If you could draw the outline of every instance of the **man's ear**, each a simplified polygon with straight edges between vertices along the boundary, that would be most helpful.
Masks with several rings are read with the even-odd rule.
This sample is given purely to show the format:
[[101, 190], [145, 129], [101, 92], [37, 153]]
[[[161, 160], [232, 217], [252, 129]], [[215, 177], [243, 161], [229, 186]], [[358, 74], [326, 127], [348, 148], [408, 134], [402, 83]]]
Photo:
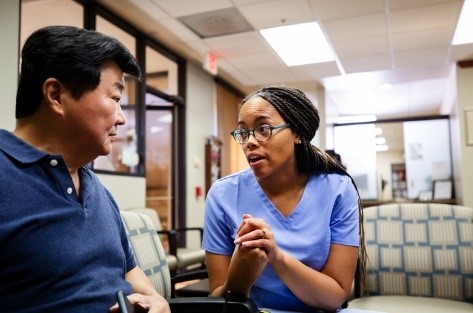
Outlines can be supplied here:
[[55, 78], [49, 78], [44, 81], [42, 90], [45, 103], [55, 114], [63, 115], [63, 100], [62, 95], [65, 90], [64, 85], [60, 81]]

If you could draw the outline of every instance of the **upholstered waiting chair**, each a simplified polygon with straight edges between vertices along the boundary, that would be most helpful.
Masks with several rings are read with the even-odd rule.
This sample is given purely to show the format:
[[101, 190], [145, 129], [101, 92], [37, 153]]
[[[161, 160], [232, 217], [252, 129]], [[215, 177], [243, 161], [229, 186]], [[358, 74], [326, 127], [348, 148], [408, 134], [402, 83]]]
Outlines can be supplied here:
[[387, 204], [365, 208], [364, 213], [365, 241], [369, 260], [366, 273], [367, 287], [367, 297], [355, 299], [349, 302], [348, 308], [368, 309], [389, 312], [439, 312], [445, 309], [449, 312], [473, 312], [473, 209], [461, 206], [432, 203], [401, 203], [399, 204]]
[[[166, 256], [158, 235], [154, 226], [150, 218], [146, 215], [135, 212], [125, 211], [121, 211], [121, 215], [130, 244], [134, 252], [136, 260], [138, 265], [150, 279], [158, 292], [168, 300], [172, 312], [181, 313], [218, 313], [222, 312], [233, 313], [258, 313], [258, 309], [251, 299], [229, 299], [209, 297], [201, 297], [173, 298], [170, 274], [166, 261]], [[176, 282], [179, 282], [178, 276], [174, 277]]]
[[138, 265], [150, 279], [158, 292], [167, 299], [171, 298], [171, 282], [170, 271], [166, 260], [166, 256], [158, 235], [149, 217], [137, 213], [125, 211], [121, 211], [121, 215], [129, 241], [134, 252], [136, 260]]
[[155, 209], [142, 207], [127, 208], [126, 211], [131, 211], [144, 214], [150, 217], [156, 229], [161, 236], [166, 236], [169, 244], [169, 251], [167, 251], [166, 256], [172, 275], [181, 272], [185, 272], [187, 268], [191, 267], [196, 268], [205, 269], [205, 251], [200, 247], [193, 248], [183, 247], [177, 247], [180, 238], [189, 234], [197, 234], [200, 242], [202, 241], [203, 231], [202, 227], [190, 227], [167, 230], [162, 229], [158, 214]]

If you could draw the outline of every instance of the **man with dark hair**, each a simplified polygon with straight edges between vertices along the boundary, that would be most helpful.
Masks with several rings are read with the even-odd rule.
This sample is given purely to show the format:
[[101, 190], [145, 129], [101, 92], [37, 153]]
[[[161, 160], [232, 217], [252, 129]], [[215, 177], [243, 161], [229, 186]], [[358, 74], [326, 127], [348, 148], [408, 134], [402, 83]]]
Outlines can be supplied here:
[[13, 133], [0, 129], [0, 312], [99, 312], [118, 311], [115, 295], [118, 290], [123, 290], [134, 305], [155, 312], [169, 312], [169, 305], [156, 291], [147, 277], [137, 265], [121, 220], [119, 209], [111, 194], [85, 165], [99, 156], [109, 154], [119, 126], [127, 122], [119, 104], [125, 86], [124, 73], [140, 78], [141, 72], [136, 60], [124, 46], [115, 39], [97, 32], [69, 26], [51, 26], [37, 30], [24, 43], [16, 107], [17, 124]]

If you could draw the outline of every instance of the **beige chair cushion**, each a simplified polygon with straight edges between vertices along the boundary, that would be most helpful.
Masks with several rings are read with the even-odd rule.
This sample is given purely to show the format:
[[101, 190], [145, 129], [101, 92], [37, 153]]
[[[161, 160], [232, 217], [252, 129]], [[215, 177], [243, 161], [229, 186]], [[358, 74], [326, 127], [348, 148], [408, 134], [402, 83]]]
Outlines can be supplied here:
[[191, 265], [199, 264], [200, 265], [205, 259], [205, 251], [202, 249], [194, 249], [182, 248], [178, 248], [177, 251], [178, 258], [177, 263], [177, 267], [180, 268], [186, 268]]
[[355, 299], [349, 302], [348, 307], [350, 309], [372, 310], [389, 313], [440, 313], [469, 313], [473, 312], [473, 304], [465, 302], [427, 297], [403, 296], [373, 296], [369, 297]]

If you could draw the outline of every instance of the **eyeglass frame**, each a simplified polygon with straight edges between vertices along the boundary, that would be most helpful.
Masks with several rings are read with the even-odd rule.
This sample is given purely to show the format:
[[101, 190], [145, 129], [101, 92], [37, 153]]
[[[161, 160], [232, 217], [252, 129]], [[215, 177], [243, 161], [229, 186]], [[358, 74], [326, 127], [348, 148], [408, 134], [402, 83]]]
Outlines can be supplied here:
[[[252, 129], [236, 129], [230, 133], [234, 139], [237, 143], [242, 145], [246, 143], [249, 139], [252, 134], [258, 142], [265, 142], [269, 140], [272, 136], [274, 128], [275, 129], [279, 129], [290, 128], [290, 124], [286, 123], [285, 123], [275, 126], [274, 126], [267, 124], [263, 124], [256, 127]], [[255, 131], [258, 127], [259, 128], [265, 126], [266, 126], [270, 129], [270, 134], [268, 138], [263, 140], [258, 139], [255, 135]], [[247, 139], [243, 142], [239, 142], [236, 138], [235, 136], [237, 131], [241, 133], [243, 131], [248, 133]]]

